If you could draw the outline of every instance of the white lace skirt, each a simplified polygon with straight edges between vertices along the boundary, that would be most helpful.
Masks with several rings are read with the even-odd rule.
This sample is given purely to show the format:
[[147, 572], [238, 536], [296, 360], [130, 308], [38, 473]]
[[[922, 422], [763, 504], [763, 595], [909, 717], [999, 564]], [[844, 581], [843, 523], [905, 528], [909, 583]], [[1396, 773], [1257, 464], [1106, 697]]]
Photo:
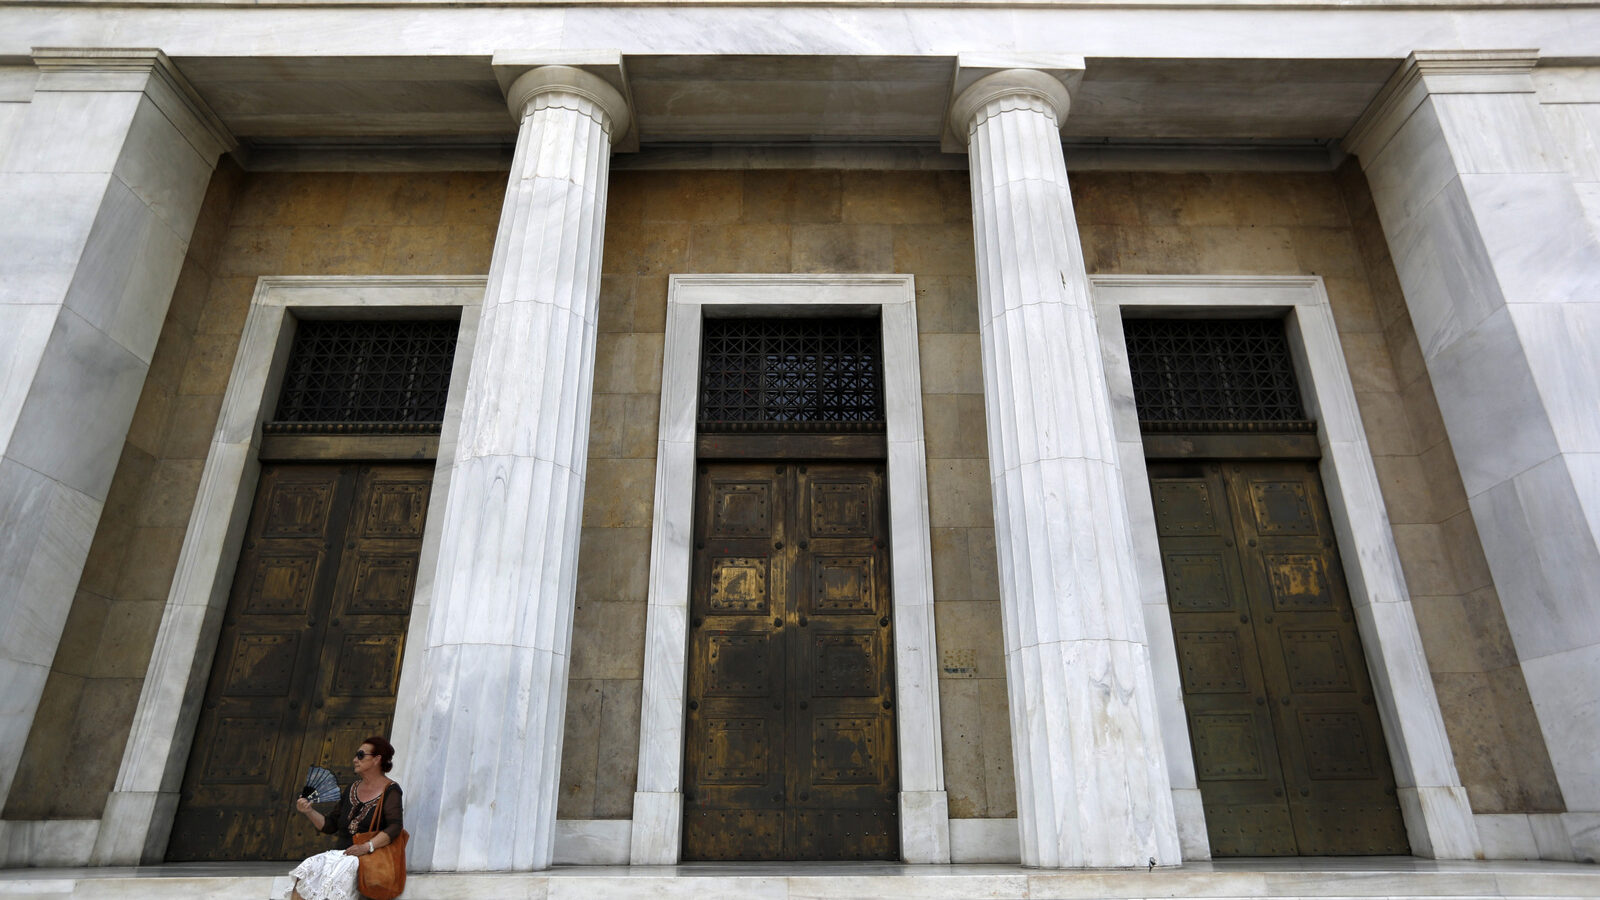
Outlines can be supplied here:
[[[341, 850], [331, 850], [306, 859], [290, 873], [294, 891], [304, 900], [359, 900], [357, 885], [358, 857], [346, 854]], [[273, 900], [286, 900], [291, 895], [286, 894]]]

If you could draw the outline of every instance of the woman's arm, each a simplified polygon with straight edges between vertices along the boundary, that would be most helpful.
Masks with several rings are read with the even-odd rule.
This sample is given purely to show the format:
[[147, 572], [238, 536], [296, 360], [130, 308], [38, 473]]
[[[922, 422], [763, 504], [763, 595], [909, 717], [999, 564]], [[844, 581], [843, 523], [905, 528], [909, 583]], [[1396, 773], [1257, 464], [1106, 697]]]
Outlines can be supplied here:
[[401, 787], [396, 783], [392, 783], [387, 789], [383, 804], [381, 828], [382, 843], [375, 842], [374, 847], [383, 846], [397, 839], [403, 828], [403, 804]]

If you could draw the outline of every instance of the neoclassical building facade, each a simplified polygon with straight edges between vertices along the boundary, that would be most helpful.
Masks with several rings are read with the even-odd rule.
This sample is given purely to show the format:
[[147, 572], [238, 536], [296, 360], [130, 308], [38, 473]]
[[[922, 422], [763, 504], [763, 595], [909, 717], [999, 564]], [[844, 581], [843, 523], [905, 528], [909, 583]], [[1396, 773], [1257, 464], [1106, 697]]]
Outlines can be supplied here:
[[1588, 3], [649, 3], [645, 2], [0, 2], [0, 864], [10, 867], [295, 858], [316, 845], [288, 815], [309, 766], [343, 767], [366, 735], [393, 736], [415, 869], [438, 872], [538, 871], [556, 864], [660, 865], [695, 860], [889, 860], [1132, 869], [1239, 855], [1595, 860], [1600, 850], [1600, 165], [1600, 9]]

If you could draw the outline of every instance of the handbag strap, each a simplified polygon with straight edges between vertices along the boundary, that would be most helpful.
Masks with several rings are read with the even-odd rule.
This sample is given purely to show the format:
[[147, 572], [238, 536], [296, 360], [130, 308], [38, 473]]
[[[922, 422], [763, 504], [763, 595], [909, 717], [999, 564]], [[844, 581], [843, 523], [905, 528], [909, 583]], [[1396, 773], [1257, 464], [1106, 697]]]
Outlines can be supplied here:
[[381, 821], [383, 807], [389, 785], [386, 784], [379, 796], [377, 805], [370, 823], [370, 830], [375, 832], [381, 830], [379, 826]]
[[[379, 825], [381, 819], [383, 806], [388, 788], [393, 785], [393, 781], [385, 785], [377, 800], [377, 804], [369, 823], [370, 827], [361, 833], [376, 832], [380, 830]], [[355, 790], [358, 783], [352, 785], [352, 798], [359, 802], [359, 797]]]

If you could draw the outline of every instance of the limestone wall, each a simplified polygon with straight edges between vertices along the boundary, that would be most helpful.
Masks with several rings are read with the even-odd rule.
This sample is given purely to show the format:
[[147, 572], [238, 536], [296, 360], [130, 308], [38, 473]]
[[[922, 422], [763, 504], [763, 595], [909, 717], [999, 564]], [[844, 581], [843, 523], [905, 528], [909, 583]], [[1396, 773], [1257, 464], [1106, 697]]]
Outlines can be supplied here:
[[[668, 273], [899, 272], [916, 276], [927, 443], [943, 743], [951, 815], [962, 818], [1015, 816], [981, 380], [969, 194], [963, 171], [614, 171], [609, 200], [589, 469], [558, 816], [577, 819], [630, 817], [637, 751], [650, 519]], [[487, 271], [504, 187], [504, 173], [244, 174], [225, 162], [207, 199], [10, 802], [6, 818], [96, 817], [113, 782], [256, 277], [269, 274], [473, 274]], [[1084, 172], [1071, 176], [1087, 264], [1092, 273], [1318, 274], [1324, 276], [1372, 446], [1459, 768], [1477, 812], [1557, 810], [1560, 801], [1399, 291], [1362, 175], [1348, 167], [1334, 174], [1175, 174]]]
[[938, 640], [945, 674], [941, 684], [947, 777], [952, 816], [1003, 817], [1015, 815], [984, 427], [969, 195], [964, 173], [785, 171], [741, 172], [614, 171], [609, 197], [596, 384], [559, 816], [563, 818], [627, 818], [635, 779], [657, 409], [668, 273], [897, 272], [915, 275], [925, 407]]
[[1528, 812], [1560, 809], [1559, 794], [1489, 573], [1365, 179], [1352, 162], [1335, 174], [1204, 174], [1078, 173], [1072, 181], [1088, 269], [1093, 273], [1160, 274], [1313, 274], [1323, 276], [1379, 477], [1457, 766], [1475, 812]]
[[224, 159], [207, 195], [76, 596], [4, 815], [9, 819], [98, 818], [116, 776], [236, 350], [258, 276], [273, 274], [473, 274], [487, 271], [505, 181], [504, 174], [245, 174]]

